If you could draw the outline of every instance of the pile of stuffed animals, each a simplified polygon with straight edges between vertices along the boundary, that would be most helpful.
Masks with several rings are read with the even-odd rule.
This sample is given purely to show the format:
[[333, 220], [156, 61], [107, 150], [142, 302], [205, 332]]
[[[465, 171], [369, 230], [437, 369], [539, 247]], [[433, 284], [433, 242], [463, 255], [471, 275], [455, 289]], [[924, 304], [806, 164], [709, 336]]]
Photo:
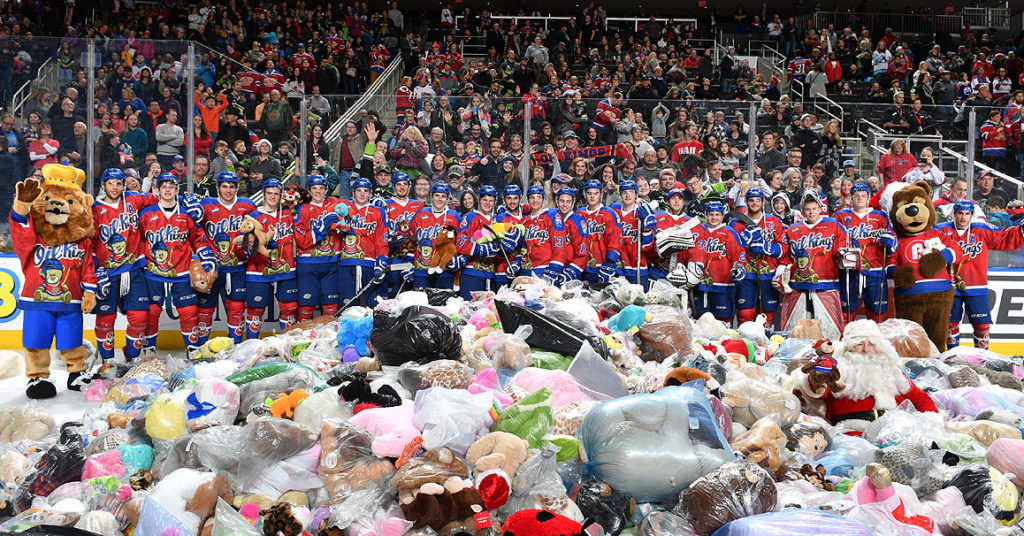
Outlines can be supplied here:
[[[320, 317], [273, 336], [239, 343], [214, 337], [188, 362], [168, 356], [146, 358], [118, 379], [94, 382], [84, 393], [87, 408], [75, 422], [56, 422], [43, 406], [7, 407], [0, 412], [0, 530], [16, 532], [43, 525], [71, 527], [106, 536], [191, 536], [610, 535], [815, 534], [819, 535], [1018, 534], [1024, 471], [1022, 359], [964, 347], [939, 353], [923, 328], [901, 319], [861, 326], [898, 352], [901, 373], [935, 408], [897, 394], [898, 405], [871, 407], [851, 420], [835, 420], [838, 402], [863, 388], [847, 374], [846, 340], [826, 341], [813, 321], [785, 333], [772, 332], [763, 315], [734, 329], [708, 315], [692, 321], [685, 311], [685, 295], [656, 283], [649, 292], [620, 279], [598, 292], [581, 287], [560, 288], [523, 276], [506, 289], [465, 302], [449, 291], [407, 292], [372, 309], [353, 307], [334, 317]], [[385, 340], [403, 322], [417, 329], [416, 341]]]

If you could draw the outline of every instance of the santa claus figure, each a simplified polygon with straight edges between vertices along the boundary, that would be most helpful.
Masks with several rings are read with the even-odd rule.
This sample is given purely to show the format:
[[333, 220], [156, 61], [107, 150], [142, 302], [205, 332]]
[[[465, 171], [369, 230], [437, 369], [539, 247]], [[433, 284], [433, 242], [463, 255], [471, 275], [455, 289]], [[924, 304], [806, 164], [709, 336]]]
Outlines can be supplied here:
[[915, 385], [904, 373], [901, 359], [892, 344], [883, 338], [876, 322], [869, 320], [857, 320], [846, 324], [841, 341], [836, 344], [834, 355], [837, 368], [845, 388], [837, 392], [828, 386], [834, 378], [833, 371], [816, 366], [805, 374], [799, 371], [799, 389], [805, 397], [823, 402], [828, 420], [841, 431], [853, 435], [860, 435], [868, 424], [882, 415], [885, 411], [894, 409], [906, 400], [910, 401], [919, 412], [937, 412], [937, 408], [929, 396]]

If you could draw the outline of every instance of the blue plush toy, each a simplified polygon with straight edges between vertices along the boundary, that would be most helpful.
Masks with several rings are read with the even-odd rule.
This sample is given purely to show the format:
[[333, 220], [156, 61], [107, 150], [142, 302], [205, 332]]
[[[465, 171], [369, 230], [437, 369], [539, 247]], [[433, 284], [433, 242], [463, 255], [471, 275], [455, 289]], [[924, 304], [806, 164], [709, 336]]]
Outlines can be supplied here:
[[628, 305], [608, 320], [607, 326], [614, 332], [629, 332], [634, 328], [638, 328], [646, 322], [650, 320], [650, 315], [643, 307], [636, 305]]
[[[364, 357], [369, 356], [370, 352], [367, 343], [373, 327], [373, 318], [372, 315], [361, 319], [341, 318], [339, 322], [339, 328], [337, 336], [338, 346], [344, 355], [353, 353], [350, 349], [357, 355], [354, 360], [358, 360], [358, 357]], [[345, 361], [352, 360], [346, 357]]]

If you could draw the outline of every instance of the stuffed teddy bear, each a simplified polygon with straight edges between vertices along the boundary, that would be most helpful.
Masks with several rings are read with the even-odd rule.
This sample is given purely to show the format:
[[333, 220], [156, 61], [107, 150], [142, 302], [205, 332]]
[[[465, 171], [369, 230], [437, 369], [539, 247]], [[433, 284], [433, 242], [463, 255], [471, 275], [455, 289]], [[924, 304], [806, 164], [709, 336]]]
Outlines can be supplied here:
[[[699, 534], [711, 534], [730, 521], [741, 518], [773, 511], [777, 505], [778, 493], [774, 481], [764, 468], [748, 461], [727, 463], [700, 478], [679, 495], [679, 504], [684, 508], [693, 529]], [[729, 489], [729, 493], [722, 492]]]
[[270, 258], [270, 253], [266, 246], [271, 241], [275, 238], [275, 229], [264, 230], [262, 223], [247, 214], [239, 225], [239, 233], [231, 240], [231, 247], [234, 251], [241, 244], [243, 249], [249, 257], [253, 257], [258, 254]]
[[411, 458], [404, 463], [390, 480], [390, 485], [397, 493], [399, 504], [409, 504], [424, 485], [431, 484], [442, 485], [451, 478], [462, 479], [468, 475], [466, 463], [448, 448], [441, 448], [434, 450], [428, 450], [417, 456]]
[[37, 407], [19, 406], [13, 406], [0, 410], [0, 443], [9, 443], [27, 440], [38, 441], [52, 434], [56, 427], [53, 417], [43, 409]]
[[133, 525], [137, 525], [143, 502], [147, 496], [159, 504], [178, 519], [193, 534], [199, 534], [201, 529], [209, 523], [213, 524], [213, 516], [218, 498], [224, 499], [229, 505], [234, 499], [233, 490], [225, 477], [207, 472], [202, 472], [192, 469], [180, 468], [167, 475], [150, 489], [148, 494], [136, 493], [125, 504], [127, 515]]
[[437, 274], [441, 273], [457, 254], [456, 241], [457, 234], [455, 228], [451, 226], [447, 226], [434, 240], [434, 249], [430, 258], [430, 265], [428, 269], [428, 274]]
[[81, 170], [67, 165], [47, 164], [42, 167], [43, 183], [31, 178], [16, 184], [16, 195], [10, 216], [10, 229], [13, 247], [18, 256], [24, 278], [18, 308], [23, 312], [23, 324], [33, 328], [23, 330], [22, 340], [25, 349], [26, 375], [29, 381], [25, 392], [29, 399], [42, 399], [56, 397], [56, 388], [49, 378], [51, 344], [56, 337], [58, 351], [69, 372], [66, 388], [80, 392], [91, 377], [86, 375], [88, 352], [83, 345], [82, 316], [92, 311], [96, 303], [96, 292], [108, 290], [110, 282], [101, 270], [103, 281], [99, 281], [93, 261], [93, 237], [96, 233], [92, 212], [93, 198], [80, 189], [86, 174]]
[[423, 485], [410, 503], [399, 503], [404, 516], [410, 521], [414, 522], [413, 529], [419, 529], [428, 526], [436, 530], [443, 532], [449, 524], [474, 517], [474, 515], [484, 511], [484, 504], [479, 492], [475, 489], [467, 485], [463, 478], [449, 478], [443, 486], [436, 484], [427, 484]]
[[895, 317], [914, 321], [921, 325], [940, 353], [946, 351], [954, 293], [947, 266], [957, 260], [959, 248], [948, 236], [934, 228], [937, 215], [932, 200], [931, 189], [926, 182], [917, 182], [894, 193], [889, 215], [892, 226], [899, 240], [896, 256], [896, 267], [893, 273]]
[[347, 423], [330, 420], [324, 420], [321, 429], [321, 454], [318, 475], [323, 482], [329, 497], [328, 502], [332, 502], [353, 492], [365, 488], [368, 483], [392, 474], [396, 469], [390, 460], [374, 457], [371, 447], [373, 438], [369, 431]]
[[846, 387], [844, 383], [840, 381], [841, 375], [835, 359], [832, 355], [834, 351], [834, 347], [831, 341], [827, 339], [821, 339], [813, 346], [817, 356], [813, 362], [804, 363], [799, 370], [808, 376], [808, 383], [814, 392], [820, 392], [822, 387], [828, 387], [834, 394], [843, 391]]
[[714, 390], [718, 388], [718, 383], [712, 376], [704, 372], [694, 368], [686, 366], [680, 366], [671, 370], [666, 376], [662, 387], [667, 387], [677, 385], [683, 385], [692, 381], [701, 380], [705, 382], [705, 387], [710, 390]]
[[778, 474], [783, 465], [782, 454], [787, 443], [787, 437], [771, 417], [764, 417], [755, 422], [753, 426], [730, 442], [732, 449], [749, 461], [756, 463], [774, 475]]
[[522, 462], [527, 458], [527, 442], [515, 435], [504, 432], [492, 432], [481, 438], [472, 444], [467, 451], [465, 460], [474, 466], [473, 476], [477, 477], [490, 470], [499, 469], [510, 477], [514, 475]]
[[[338, 348], [342, 350], [343, 356], [343, 362], [348, 362], [357, 361], [362, 357], [366, 357], [370, 355], [370, 350], [367, 343], [373, 328], [373, 316], [372, 315], [359, 319], [355, 319], [343, 317], [339, 320], [337, 338]], [[350, 348], [354, 349], [354, 355], [349, 355], [345, 352]]]
[[832, 445], [832, 438], [825, 426], [811, 422], [799, 422], [782, 429], [786, 435], [786, 448], [793, 452], [797, 452], [811, 459], [816, 459], [826, 451]]

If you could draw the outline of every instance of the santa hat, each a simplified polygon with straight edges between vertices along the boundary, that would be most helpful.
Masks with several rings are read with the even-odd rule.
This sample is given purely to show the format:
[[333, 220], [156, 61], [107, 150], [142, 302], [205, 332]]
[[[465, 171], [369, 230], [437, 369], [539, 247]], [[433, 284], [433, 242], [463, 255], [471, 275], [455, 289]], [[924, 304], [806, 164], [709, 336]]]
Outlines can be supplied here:
[[475, 484], [483, 500], [485, 508], [489, 510], [494, 510], [504, 505], [508, 500], [510, 493], [510, 479], [506, 472], [500, 469], [492, 469], [477, 476]]
[[911, 185], [904, 182], [893, 182], [883, 188], [870, 199], [869, 204], [872, 208], [888, 214], [892, 206], [892, 201], [895, 193]]
[[855, 320], [847, 324], [843, 332], [843, 340], [848, 348], [864, 340], [870, 340], [873, 344], [882, 339], [882, 335], [877, 323], [874, 321], [866, 319]]

